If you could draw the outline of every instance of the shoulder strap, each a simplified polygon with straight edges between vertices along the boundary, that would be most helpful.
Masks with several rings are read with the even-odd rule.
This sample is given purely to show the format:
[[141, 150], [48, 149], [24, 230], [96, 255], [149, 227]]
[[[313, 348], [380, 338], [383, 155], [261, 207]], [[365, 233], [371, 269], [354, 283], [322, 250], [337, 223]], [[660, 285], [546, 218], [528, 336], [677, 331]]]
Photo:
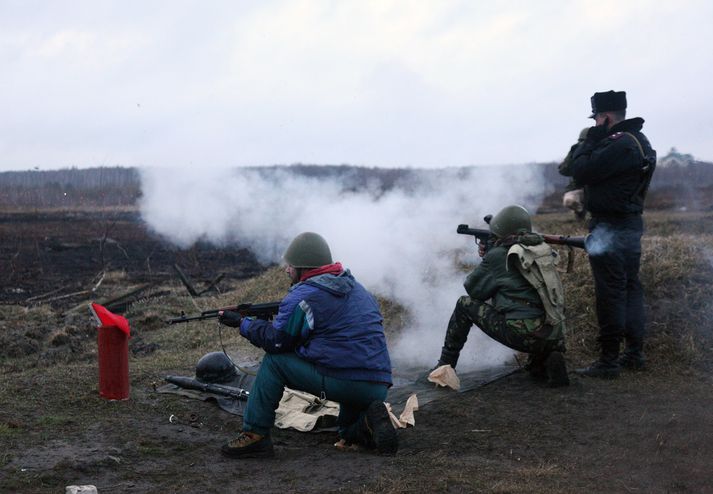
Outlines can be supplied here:
[[641, 174], [642, 172], [642, 177], [641, 181], [631, 197], [631, 201], [642, 206], [644, 202], [653, 173], [656, 166], [656, 162], [655, 159], [647, 156], [638, 138], [633, 133], [627, 132], [622, 133], [631, 137], [636, 144], [641, 154], [642, 163]]
[[622, 133], [631, 137], [635, 142], [641, 154], [642, 159], [643, 159], [647, 156], [646, 155], [640, 142], [636, 136], [632, 133], [628, 132], [622, 132]]

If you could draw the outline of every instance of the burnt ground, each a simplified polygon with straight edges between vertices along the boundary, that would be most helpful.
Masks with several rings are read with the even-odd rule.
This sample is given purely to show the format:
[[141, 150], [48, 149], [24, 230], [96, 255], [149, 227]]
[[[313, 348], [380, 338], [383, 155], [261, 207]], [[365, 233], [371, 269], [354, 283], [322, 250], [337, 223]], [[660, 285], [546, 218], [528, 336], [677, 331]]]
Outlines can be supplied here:
[[248, 250], [235, 247], [217, 248], [208, 244], [199, 243], [187, 249], [176, 248], [148, 230], [137, 212], [79, 211], [49, 211], [0, 213], [0, 281], [2, 288], [0, 303], [21, 303], [38, 299], [47, 300], [94, 287], [104, 272], [115, 271], [125, 273], [132, 283], [160, 284], [172, 279], [178, 279], [174, 265], [178, 265], [197, 290], [207, 287], [220, 276], [226, 281], [250, 277], [264, 270]]
[[[167, 347], [168, 329], [137, 329], [141, 336], [161, 343], [158, 351], [131, 352], [131, 395], [128, 401], [112, 402], [101, 399], [96, 391], [97, 370], [94, 332], [77, 330], [78, 322], [62, 313], [87, 295], [55, 299], [43, 313], [47, 318], [38, 322], [26, 300], [54, 291], [46, 300], [93, 285], [98, 273], [108, 269], [125, 273], [120, 282], [127, 285], [148, 281], [161, 288], [169, 279], [173, 290], [183, 290], [171, 266], [177, 262], [196, 280], [209, 280], [226, 271], [221, 287], [260, 271], [249, 253], [198, 247], [189, 252], [172, 249], [146, 231], [134, 216], [118, 216], [100, 228], [94, 216], [39, 215], [2, 217], [0, 241], [3, 280], [0, 358], [0, 492], [37, 493], [61, 492], [69, 484], [93, 484], [103, 492], [261, 492], [540, 492], [713, 493], [713, 429], [710, 367], [681, 360], [663, 361], [659, 351], [646, 372], [626, 373], [618, 380], [606, 381], [572, 378], [572, 386], [549, 390], [520, 371], [481, 388], [429, 403], [416, 413], [416, 427], [400, 431], [400, 451], [395, 457], [382, 458], [365, 452], [337, 452], [333, 433], [307, 434], [275, 429], [276, 459], [239, 461], [221, 458], [218, 447], [240, 430], [240, 419], [222, 412], [216, 405], [155, 393], [152, 386], [166, 373], [187, 373], [212, 336], [203, 336], [204, 329], [185, 328], [187, 342]], [[12, 339], [33, 337], [39, 342], [42, 331], [56, 335], [20, 354], [7, 352]], [[103, 259], [97, 243], [106, 236], [122, 246], [105, 246]], [[577, 353], [567, 356], [571, 368], [587, 362]], [[61, 338], [55, 333], [66, 326], [75, 327]], [[169, 354], [183, 352], [179, 359]]]

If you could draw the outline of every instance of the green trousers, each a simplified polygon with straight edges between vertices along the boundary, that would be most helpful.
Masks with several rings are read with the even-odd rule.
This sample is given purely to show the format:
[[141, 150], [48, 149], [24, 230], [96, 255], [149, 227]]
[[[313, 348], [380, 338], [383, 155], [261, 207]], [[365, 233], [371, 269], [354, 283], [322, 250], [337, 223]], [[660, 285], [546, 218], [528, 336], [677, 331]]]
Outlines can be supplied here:
[[365, 381], [351, 381], [324, 376], [318, 372], [313, 364], [301, 358], [294, 353], [265, 354], [252, 387], [244, 415], [243, 430], [268, 436], [275, 420], [275, 412], [279, 405], [285, 386], [297, 390], [304, 391], [319, 397], [323, 396], [340, 404], [340, 410], [337, 422], [340, 437], [350, 442], [360, 443], [363, 439], [363, 424], [366, 410], [372, 401], [385, 401], [387, 394], [387, 384]]
[[553, 351], [565, 351], [563, 338], [552, 339], [548, 338], [552, 333], [552, 328], [544, 324], [543, 319], [507, 319], [491, 305], [467, 296], [462, 296], [458, 300], [449, 322], [444, 343], [444, 350], [457, 354], [461, 351], [466, 341], [471, 328], [475, 324], [487, 335], [504, 345], [517, 351], [534, 354], [547, 354]]

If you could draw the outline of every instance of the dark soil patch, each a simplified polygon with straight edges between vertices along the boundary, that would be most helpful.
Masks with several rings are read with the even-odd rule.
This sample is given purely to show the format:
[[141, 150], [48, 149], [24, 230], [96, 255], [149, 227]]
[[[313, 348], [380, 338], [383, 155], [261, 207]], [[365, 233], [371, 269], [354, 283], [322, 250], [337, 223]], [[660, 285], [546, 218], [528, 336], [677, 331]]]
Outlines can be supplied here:
[[201, 242], [188, 249], [177, 249], [149, 230], [137, 213], [116, 212], [59, 211], [55, 212], [0, 213], [0, 284], [3, 288], [0, 294], [0, 303], [21, 303], [47, 294], [46, 299], [57, 299], [55, 306], [68, 305], [78, 297], [59, 298], [65, 295], [92, 288], [101, 274], [110, 271], [124, 272], [133, 283], [159, 283], [178, 278], [173, 266], [177, 264], [195, 283], [197, 288], [205, 286], [222, 274], [225, 282], [254, 276], [264, 269], [248, 250], [232, 246], [220, 248]]
[[[342, 452], [334, 449], [334, 433], [308, 434], [278, 430], [274, 432], [277, 457], [273, 460], [234, 461], [220, 457], [219, 446], [239, 430], [240, 420], [219, 410], [215, 405], [140, 390], [132, 394], [133, 404], [104, 402], [92, 404], [98, 407], [97, 419], [88, 424], [59, 424], [65, 433], [46, 437], [41, 430], [14, 436], [0, 486], [5, 492], [55, 492], [68, 484], [94, 484], [103, 492], [363, 492], [713, 492], [710, 459], [713, 454], [713, 422], [710, 418], [710, 378], [683, 372], [663, 378], [652, 373], [629, 374], [616, 381], [577, 380], [568, 388], [552, 390], [536, 385], [523, 373], [514, 374], [478, 390], [428, 404], [417, 413], [417, 426], [401, 432], [399, 455], [387, 459], [362, 452]], [[170, 414], [180, 419], [169, 424]]]

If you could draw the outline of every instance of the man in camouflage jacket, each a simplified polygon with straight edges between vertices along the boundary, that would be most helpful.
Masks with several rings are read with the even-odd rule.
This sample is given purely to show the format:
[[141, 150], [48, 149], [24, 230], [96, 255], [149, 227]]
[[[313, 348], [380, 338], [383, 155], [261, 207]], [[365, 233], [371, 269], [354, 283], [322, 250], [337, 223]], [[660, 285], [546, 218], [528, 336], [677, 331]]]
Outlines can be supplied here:
[[552, 325], [547, 323], [543, 302], [538, 293], [508, 257], [509, 248], [518, 243], [537, 245], [544, 242], [543, 237], [532, 233], [529, 213], [522, 206], [508, 206], [490, 220], [490, 229], [494, 238], [487, 251], [481, 246], [482, 261], [466, 278], [464, 286], [468, 295], [460, 297], [449, 321], [442, 351], [438, 364], [456, 366], [461, 351], [474, 324], [490, 337], [512, 349], [530, 354], [528, 368], [535, 377], [547, 377], [549, 387], [569, 385], [563, 354], [565, 350], [562, 324]]

